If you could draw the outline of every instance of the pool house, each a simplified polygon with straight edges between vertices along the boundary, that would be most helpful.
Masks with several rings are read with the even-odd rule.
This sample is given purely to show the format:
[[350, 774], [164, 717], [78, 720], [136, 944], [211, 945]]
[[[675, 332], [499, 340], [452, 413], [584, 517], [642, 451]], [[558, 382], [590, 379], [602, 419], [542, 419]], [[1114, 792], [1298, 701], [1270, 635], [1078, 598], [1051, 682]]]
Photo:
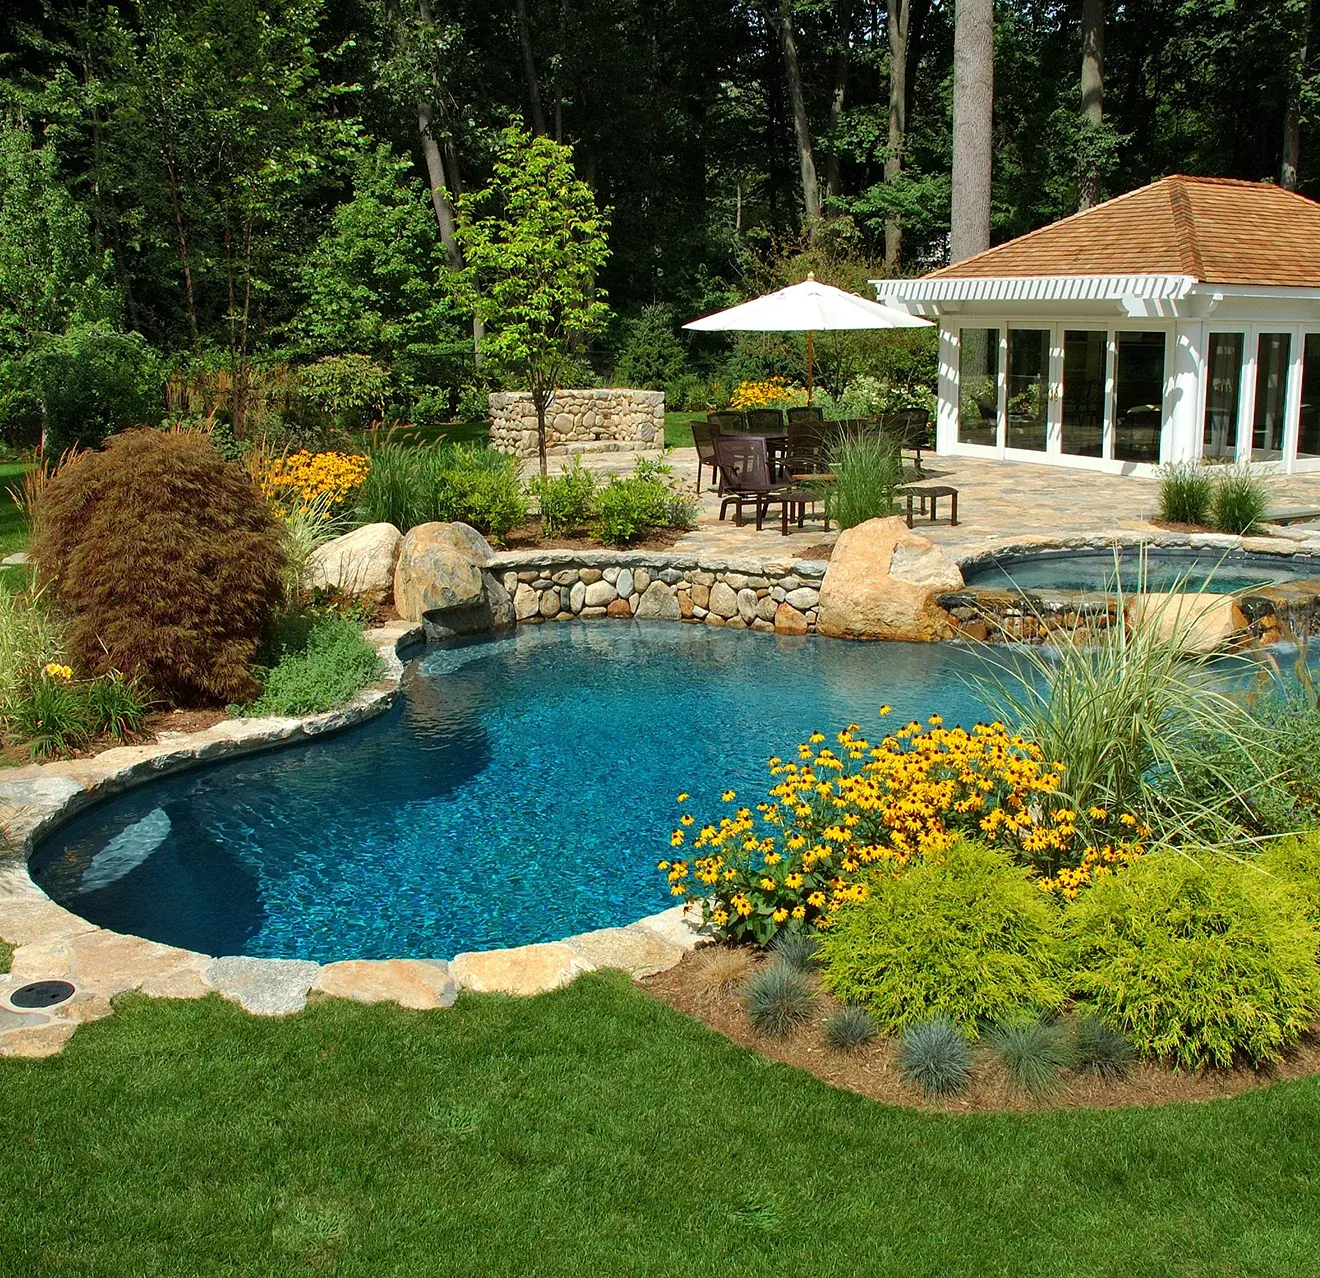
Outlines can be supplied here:
[[1271, 184], [1174, 175], [917, 279], [872, 280], [879, 301], [937, 321], [939, 329], [937, 452], [1142, 474], [1168, 461], [1198, 459], [1266, 464], [1276, 471], [1320, 470], [1320, 204]]

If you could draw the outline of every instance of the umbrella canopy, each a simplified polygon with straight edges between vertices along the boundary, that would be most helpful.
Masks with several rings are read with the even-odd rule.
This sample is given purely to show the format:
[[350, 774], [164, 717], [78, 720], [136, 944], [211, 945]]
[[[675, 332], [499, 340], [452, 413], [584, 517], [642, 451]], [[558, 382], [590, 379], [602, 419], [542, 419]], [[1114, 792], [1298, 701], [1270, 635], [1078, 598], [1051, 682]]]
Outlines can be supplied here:
[[687, 323], [685, 329], [699, 331], [804, 331], [807, 335], [807, 394], [809, 404], [812, 392], [813, 332], [831, 330], [870, 330], [931, 327], [931, 322], [818, 281], [809, 273], [806, 281]]
[[818, 281], [810, 273], [805, 281], [685, 324], [683, 328], [700, 331], [807, 331], [911, 328], [930, 327], [931, 322]]

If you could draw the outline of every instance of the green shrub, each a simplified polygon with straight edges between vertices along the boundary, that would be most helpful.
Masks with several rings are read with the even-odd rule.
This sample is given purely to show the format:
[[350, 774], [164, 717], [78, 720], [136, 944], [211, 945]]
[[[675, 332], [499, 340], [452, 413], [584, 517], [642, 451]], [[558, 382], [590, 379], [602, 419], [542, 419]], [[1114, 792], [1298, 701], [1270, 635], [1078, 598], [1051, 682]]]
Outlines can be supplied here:
[[828, 1046], [837, 1051], [855, 1050], [870, 1044], [878, 1037], [879, 1029], [874, 1020], [864, 1008], [854, 1005], [846, 1005], [825, 1021], [823, 1028], [824, 1037]]
[[823, 982], [841, 1000], [863, 1004], [887, 1031], [943, 1015], [972, 1034], [983, 1021], [1014, 1022], [1059, 1007], [1065, 996], [1062, 959], [1055, 931], [1056, 909], [1023, 869], [1012, 864], [1006, 852], [960, 840], [940, 860], [914, 865], [895, 878], [880, 872], [872, 876], [866, 900], [842, 908], [822, 938]]
[[494, 453], [506, 464], [485, 468], [475, 468], [463, 465], [439, 472], [438, 518], [447, 522], [460, 521], [470, 525], [497, 543], [502, 542], [510, 531], [526, 522], [527, 502], [514, 462], [502, 454]]
[[667, 525], [671, 510], [670, 491], [661, 480], [642, 476], [623, 478], [613, 476], [599, 492], [597, 502], [600, 540], [607, 545], [623, 546], [643, 537], [653, 529]]
[[1079, 1017], [1074, 1027], [1071, 1048], [1072, 1063], [1079, 1072], [1093, 1074], [1104, 1080], [1119, 1080], [1128, 1073], [1135, 1053], [1129, 1040], [1122, 1032], [1104, 1023], [1100, 1018], [1093, 1015]]
[[1140, 1052], [1168, 1060], [1178, 1067], [1229, 1066], [1242, 1059], [1256, 1063], [1275, 1061], [1310, 1027], [1320, 1009], [1320, 970], [1316, 963], [1318, 937], [1292, 890], [1257, 869], [1221, 855], [1186, 856], [1169, 851], [1152, 854], [1088, 889], [1066, 910], [1064, 928], [1074, 969], [1073, 986], [1082, 1003], [1109, 1024], [1123, 1029]]
[[929, 1095], [948, 1096], [964, 1090], [972, 1075], [973, 1064], [968, 1041], [949, 1019], [940, 1017], [907, 1028], [900, 1038], [898, 1064], [900, 1075], [908, 1083], [919, 1087]]
[[465, 423], [474, 423], [490, 420], [489, 393], [485, 387], [465, 387], [459, 395], [457, 413], [458, 421]]
[[262, 693], [245, 711], [252, 716], [309, 714], [333, 708], [379, 677], [382, 667], [377, 651], [363, 637], [358, 626], [346, 618], [332, 615], [311, 618], [301, 625], [288, 630], [277, 663], [264, 674]]
[[1071, 1046], [1066, 1029], [1058, 1024], [1042, 1022], [1034, 1024], [1011, 1024], [995, 1026], [987, 1032], [986, 1039], [995, 1057], [1004, 1067], [1012, 1084], [1031, 1095], [1041, 1096], [1057, 1089], [1060, 1082], [1060, 1071], [1072, 1062]]
[[281, 575], [285, 561], [281, 530], [249, 477], [222, 457], [202, 434], [139, 430], [112, 437], [101, 451], [81, 454], [62, 468], [44, 488], [32, 551], [41, 575], [68, 616], [66, 648], [76, 666], [93, 675], [118, 671], [141, 680], [174, 705], [246, 700], [257, 691], [250, 663], [282, 595]]
[[895, 512], [894, 487], [903, 480], [900, 452], [894, 441], [881, 434], [845, 434], [829, 450], [829, 470], [837, 476], [826, 495], [829, 502], [831, 516], [842, 530], [853, 527], [872, 518], [887, 516]]
[[1267, 491], [1259, 478], [1243, 466], [1224, 467], [1216, 480], [1211, 506], [1211, 520], [1215, 528], [1225, 533], [1246, 534], [1262, 519], [1268, 507]]
[[1310, 829], [1292, 837], [1276, 840], [1268, 844], [1260, 856], [1258, 863], [1262, 869], [1293, 890], [1309, 920], [1320, 928], [1320, 829]]
[[539, 502], [543, 529], [547, 534], [555, 536], [583, 527], [591, 517], [596, 489], [596, 477], [582, 465], [580, 458], [574, 457], [568, 469], [557, 475], [535, 478], [530, 485]]
[[32, 381], [41, 398], [45, 427], [46, 452], [55, 456], [72, 446], [97, 447], [106, 436], [131, 427], [156, 423], [163, 417], [163, 371], [157, 354], [139, 333], [122, 333], [103, 321], [77, 326], [65, 334], [44, 339], [28, 357]]
[[364, 354], [327, 355], [302, 368], [298, 374], [302, 395], [344, 430], [358, 430], [380, 420], [390, 393], [390, 371]]
[[1175, 462], [1160, 468], [1159, 517], [1163, 521], [1196, 525], [1208, 523], [1214, 491], [1214, 483], [1209, 468], [1199, 462]]
[[799, 971], [806, 972], [813, 969], [819, 950], [819, 938], [815, 933], [798, 930], [783, 930], [776, 934], [769, 948], [777, 960]]
[[795, 1027], [806, 1022], [816, 1007], [817, 997], [808, 977], [801, 971], [784, 962], [775, 960], [758, 970], [745, 984], [743, 996], [745, 1009], [752, 1026], [760, 1034], [775, 1037], [784, 1037]]
[[676, 322], [673, 309], [665, 303], [644, 306], [638, 316], [624, 323], [623, 339], [616, 362], [615, 377], [618, 385], [647, 389], [659, 389], [683, 375], [686, 354], [676, 332]]

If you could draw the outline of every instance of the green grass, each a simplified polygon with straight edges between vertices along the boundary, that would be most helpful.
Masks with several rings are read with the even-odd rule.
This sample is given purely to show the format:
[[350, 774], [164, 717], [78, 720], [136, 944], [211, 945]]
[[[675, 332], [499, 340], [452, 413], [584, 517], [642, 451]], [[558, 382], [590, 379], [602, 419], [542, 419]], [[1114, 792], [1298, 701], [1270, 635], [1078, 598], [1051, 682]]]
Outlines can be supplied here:
[[690, 412], [668, 411], [665, 414], [665, 442], [668, 447], [679, 448], [694, 448], [691, 426], [692, 421], [705, 421], [706, 412]]
[[330, 1001], [284, 1021], [254, 1018], [217, 999], [192, 1004], [123, 999], [117, 1016], [81, 1029], [57, 1059], [0, 1062], [0, 1132], [6, 1205], [0, 1229], [0, 1272], [158, 1275], [231, 1274], [622, 1275], [1113, 1275], [1312, 1275], [1320, 1248], [1320, 1200], [1314, 1180], [1320, 1081], [1284, 1083], [1228, 1102], [1161, 1109], [948, 1118], [883, 1107], [745, 1051], [653, 1001], [615, 974], [596, 974], [541, 999], [464, 998], [454, 1011], [422, 1014]]
[[7, 974], [10, 969], [10, 965], [12, 957], [14, 951], [14, 947], [4, 940], [0, 940], [0, 974]]
[[29, 541], [29, 530], [21, 511], [12, 499], [9, 489], [20, 487], [23, 475], [32, 467], [30, 463], [18, 461], [0, 463], [0, 557], [26, 549]]

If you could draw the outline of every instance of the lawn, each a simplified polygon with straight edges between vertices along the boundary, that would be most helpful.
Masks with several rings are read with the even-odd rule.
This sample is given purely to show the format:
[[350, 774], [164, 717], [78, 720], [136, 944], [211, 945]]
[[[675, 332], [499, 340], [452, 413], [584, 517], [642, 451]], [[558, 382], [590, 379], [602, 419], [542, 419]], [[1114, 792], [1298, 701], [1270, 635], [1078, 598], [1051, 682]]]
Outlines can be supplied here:
[[556, 994], [528, 1000], [465, 997], [454, 1011], [422, 1014], [329, 1001], [287, 1020], [254, 1019], [228, 1004], [124, 1000], [116, 1017], [80, 1030], [61, 1057], [42, 1062], [0, 1061], [0, 1135], [7, 1203], [0, 1229], [0, 1272], [113, 1274], [286, 1273], [485, 1275], [964, 1274], [1313, 1275], [1320, 1250], [1320, 1199], [1315, 1180], [1320, 1082], [1287, 1083], [1227, 1103], [1165, 1109], [947, 1118], [881, 1107], [741, 1049], [651, 999], [618, 974], [595, 974]]
[[23, 475], [30, 467], [30, 463], [18, 461], [0, 462], [0, 557], [26, 548], [28, 541], [28, 529], [22, 513], [11, 496], [10, 489], [21, 485]]
[[677, 448], [694, 448], [694, 443], [691, 431], [691, 422], [696, 421], [704, 421], [707, 417], [705, 412], [688, 412], [666, 411], [665, 416], [665, 441], [667, 446]]

